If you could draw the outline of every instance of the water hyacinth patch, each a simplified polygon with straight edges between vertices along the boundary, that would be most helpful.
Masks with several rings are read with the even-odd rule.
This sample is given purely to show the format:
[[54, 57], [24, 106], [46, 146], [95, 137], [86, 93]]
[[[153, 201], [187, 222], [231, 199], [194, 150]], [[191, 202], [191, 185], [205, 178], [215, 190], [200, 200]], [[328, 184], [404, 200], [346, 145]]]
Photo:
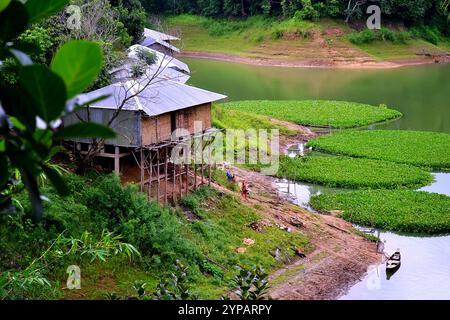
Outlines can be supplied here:
[[431, 174], [419, 168], [412, 166], [377, 160], [336, 156], [311, 156], [304, 158], [292, 158], [286, 157], [282, 158], [278, 175], [279, 177], [297, 181], [319, 184], [331, 187], [350, 188], [392, 189], [397, 188], [416, 188], [424, 186], [432, 182], [433, 178]]
[[400, 112], [386, 107], [382, 105], [378, 107], [360, 103], [340, 101], [311, 100], [299, 101], [291, 100], [282, 101], [255, 100], [251, 101], [245, 101], [231, 102], [223, 104], [224, 108], [228, 108], [246, 112], [251, 112], [263, 115], [277, 119], [291, 122], [302, 125], [322, 127], [341, 128], [348, 128], [359, 127], [398, 118], [402, 116]]
[[359, 157], [383, 160], [429, 168], [430, 169], [447, 171], [450, 170], [450, 135], [445, 133], [423, 132], [415, 131], [366, 130], [368, 131], [348, 131], [320, 137], [309, 142], [307, 146], [323, 152], [344, 155], [354, 157]]
[[321, 211], [342, 210], [342, 217], [346, 220], [363, 226], [374, 227], [385, 230], [404, 232], [418, 233], [441, 234], [450, 232], [450, 197], [438, 194], [408, 190], [360, 190], [352, 192], [315, 196], [311, 200], [311, 205], [316, 209]]

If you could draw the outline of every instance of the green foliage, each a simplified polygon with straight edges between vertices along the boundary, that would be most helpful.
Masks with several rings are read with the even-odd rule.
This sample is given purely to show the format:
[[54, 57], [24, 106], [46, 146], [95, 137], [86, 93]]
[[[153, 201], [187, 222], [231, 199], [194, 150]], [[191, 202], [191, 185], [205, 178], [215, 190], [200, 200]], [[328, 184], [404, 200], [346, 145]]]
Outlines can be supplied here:
[[95, 81], [101, 70], [102, 69], [103, 61], [102, 51], [98, 45], [94, 45], [88, 41], [71, 41], [60, 48], [54, 57], [50, 68], [63, 79], [66, 85], [68, 98], [72, 98], [78, 93], [82, 92], [88, 88], [93, 81]]
[[141, 3], [141, 1], [137, 0], [110, 0], [111, 3], [115, 11], [119, 21], [123, 24], [128, 33], [133, 39], [133, 43], [137, 43], [141, 40], [146, 22], [147, 18], [146, 13]]
[[58, 296], [58, 292], [56, 286], [59, 283], [53, 283], [48, 278], [51, 273], [61, 262], [76, 259], [79, 264], [83, 263], [83, 259], [88, 258], [90, 263], [97, 260], [105, 262], [107, 258], [114, 256], [128, 256], [130, 259], [135, 256], [139, 256], [139, 252], [130, 244], [121, 242], [121, 236], [116, 236], [112, 233], [104, 230], [101, 235], [98, 241], [88, 232], [84, 232], [80, 238], [70, 237], [66, 237], [63, 232], [54, 240], [51, 242], [50, 246], [35, 259], [22, 271], [5, 271], [0, 273], [0, 300], [7, 299], [44, 299]]
[[54, 46], [53, 40], [48, 30], [39, 26], [35, 26], [29, 29], [28, 29], [17, 38], [17, 45], [22, 48], [32, 48], [35, 50], [30, 54], [30, 58], [35, 62], [45, 64], [48, 58], [48, 51]]
[[424, 25], [420, 25], [412, 28], [410, 32], [413, 37], [423, 39], [435, 45], [437, 45], [442, 39], [441, 33], [440, 32], [437, 27], [433, 27]]
[[282, 157], [278, 177], [287, 178], [291, 180], [300, 181], [324, 185], [331, 187], [354, 188], [388, 189], [401, 188], [416, 188], [424, 186], [432, 182], [433, 178], [431, 174], [413, 166], [397, 164], [384, 161], [360, 158], [337, 157], [331, 156], [312, 156], [304, 158], [296, 158]]
[[[55, 56], [52, 70], [43, 64], [34, 64], [29, 55], [22, 51], [24, 39], [35, 38], [30, 42], [38, 42], [38, 48], [27, 48], [32, 57], [42, 58], [42, 50], [48, 48], [50, 40], [44, 36], [40, 38], [35, 36], [40, 29], [32, 29], [28, 32], [22, 33], [29, 25], [57, 11], [67, 4], [68, 0], [58, 0], [40, 1], [30, 0], [23, 4], [17, 0], [13, 0], [0, 14], [0, 60], [15, 59], [18, 69], [16, 81], [0, 81], [0, 134], [1, 138], [0, 161], [2, 168], [0, 180], [0, 211], [14, 211], [11, 187], [14, 182], [9, 175], [13, 170], [17, 169], [29, 194], [32, 204], [33, 217], [36, 221], [42, 217], [42, 202], [36, 178], [44, 172], [60, 193], [65, 194], [67, 190], [61, 176], [46, 164], [55, 152], [53, 124], [66, 114], [66, 105], [68, 100], [81, 92], [97, 78], [102, 65], [102, 55], [97, 44], [90, 42], [70, 42], [58, 50]], [[109, 129], [91, 126], [88, 131], [92, 137], [107, 132], [110, 137], [114, 134]], [[37, 116], [43, 123], [40, 128], [36, 128]]]
[[[133, 285], [133, 288], [136, 294], [134, 297], [129, 297], [129, 299], [146, 300], [198, 300], [198, 296], [190, 292], [189, 273], [189, 267], [183, 264], [178, 259], [169, 277], [159, 282], [155, 291], [151, 293], [147, 291], [148, 283], [142, 280], [136, 280]], [[115, 293], [106, 293], [103, 297], [107, 300], [120, 300], [127, 299]]]
[[163, 281], [158, 284], [156, 291], [154, 295], [157, 300], [196, 300], [199, 298], [195, 295], [191, 294], [189, 285], [188, 280], [188, 274], [189, 268], [181, 263], [178, 259], [176, 262], [175, 269], [171, 274], [170, 278]]
[[157, 61], [157, 57], [155, 53], [151, 51], [147, 50], [143, 48], [138, 48], [136, 52], [138, 58], [144, 63], [149, 66], [155, 64]]
[[358, 32], [353, 32], [347, 35], [348, 40], [356, 45], [367, 44], [377, 41], [391, 42], [395, 44], [404, 44], [413, 37], [410, 32], [396, 32], [386, 28], [382, 28], [381, 30], [368, 30], [368, 29]]
[[85, 258], [88, 258], [90, 262], [99, 261], [106, 262], [107, 258], [117, 255], [127, 256], [130, 259], [136, 256], [140, 256], [139, 251], [131, 244], [122, 242], [122, 235], [115, 235], [107, 230], [103, 230], [98, 241], [96, 240], [92, 233], [87, 231], [83, 232], [79, 238], [71, 236], [67, 237], [62, 234], [55, 240], [52, 252], [53, 255], [58, 258], [62, 258], [68, 256], [73, 256]]
[[29, 17], [29, 22], [34, 23], [48, 16], [61, 10], [69, 2], [66, 0], [53, 0], [49, 1], [33, 0], [26, 0], [25, 4]]
[[316, 20], [319, 18], [319, 14], [313, 6], [311, 2], [311, 0], [301, 0], [302, 5], [302, 9], [295, 12], [294, 17], [295, 19], [300, 20]]
[[437, 234], [450, 232], [450, 197], [443, 195], [431, 193], [406, 190], [368, 190], [318, 196], [311, 199], [311, 205], [318, 210], [343, 210], [342, 217], [347, 220], [360, 225], [379, 228], [385, 230], [405, 232]]
[[395, 110], [389, 109], [384, 106], [376, 107], [368, 105], [350, 102], [336, 101], [277, 101], [256, 100], [250, 101], [231, 102], [222, 105], [224, 109], [230, 109], [245, 112], [251, 112], [277, 119], [288, 121], [303, 125], [338, 128], [347, 128], [363, 126], [400, 117], [402, 114]]
[[255, 266], [249, 269], [238, 267], [238, 273], [235, 277], [232, 282], [232, 289], [240, 300], [264, 300], [268, 292], [269, 288], [268, 274], [259, 266]]
[[[129, 288], [135, 279], [142, 279], [146, 283], [154, 288], [162, 278], [172, 279], [171, 272], [178, 272], [172, 267], [180, 259], [190, 270], [184, 285], [189, 285], [191, 295], [198, 294], [207, 298], [219, 298], [235, 275], [233, 270], [237, 264], [247, 268], [257, 264], [270, 271], [295, 257], [294, 248], [302, 248], [306, 253], [310, 248], [308, 240], [304, 235], [293, 232], [289, 233], [274, 226], [262, 226], [262, 231], [255, 231], [249, 226], [262, 220], [260, 213], [242, 204], [235, 198], [206, 187], [200, 189], [182, 201], [183, 207], [193, 212], [199, 219], [188, 219], [181, 209], [162, 208], [155, 203], [149, 203], [146, 197], [133, 186], [122, 187], [118, 178], [114, 176], [98, 176], [93, 173], [84, 178], [70, 174], [65, 177], [69, 190], [69, 197], [60, 197], [51, 186], [44, 186], [41, 191], [49, 199], [44, 203], [45, 215], [38, 224], [34, 224], [23, 215], [0, 217], [0, 272], [13, 272], [27, 267], [59, 237], [53, 248], [57, 248], [40, 267], [41, 273], [52, 285], [48, 292], [41, 285], [39, 292], [32, 293], [32, 297], [60, 297], [61, 291], [54, 292], [56, 281], [64, 279], [67, 264], [83, 265], [83, 288], [87, 288], [89, 279], [104, 275], [106, 265], [95, 267], [104, 258], [110, 261], [116, 251], [120, 257], [128, 257], [128, 252], [139, 251], [140, 257], [131, 264], [122, 265], [115, 260], [112, 268], [122, 286]], [[247, 238], [255, 239], [255, 244], [247, 247], [247, 253], [241, 254], [236, 252], [237, 247], [245, 246], [242, 241]], [[30, 210], [30, 204], [25, 194], [20, 194], [18, 200], [22, 202], [26, 213]], [[120, 291], [114, 298], [123, 297], [128, 291]], [[279, 249], [279, 255], [271, 255]], [[98, 297], [88, 291], [89, 296]]]
[[353, 157], [361, 157], [388, 161], [418, 166], [438, 170], [450, 170], [450, 135], [445, 133], [441, 133], [410, 131], [390, 131], [368, 130], [366, 131], [354, 131], [338, 133], [320, 137], [309, 142], [307, 146], [323, 152], [345, 155]]

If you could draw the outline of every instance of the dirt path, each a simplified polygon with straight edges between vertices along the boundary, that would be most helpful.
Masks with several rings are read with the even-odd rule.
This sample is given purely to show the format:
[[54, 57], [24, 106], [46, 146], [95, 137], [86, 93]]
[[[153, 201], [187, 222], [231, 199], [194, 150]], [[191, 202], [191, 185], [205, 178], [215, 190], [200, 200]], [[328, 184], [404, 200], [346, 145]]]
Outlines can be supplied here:
[[[275, 179], [259, 173], [238, 168], [231, 168], [239, 181], [243, 179], [249, 182], [251, 194], [249, 199], [242, 202], [252, 207], [258, 205], [258, 210], [265, 218], [289, 229], [293, 232], [301, 232], [309, 238], [314, 248], [312, 252], [308, 253], [306, 258], [300, 258], [293, 263], [275, 272], [270, 276], [271, 284], [270, 297], [274, 299], [291, 299], [295, 300], [304, 299], [336, 299], [352, 285], [360, 280], [366, 273], [368, 266], [381, 262], [381, 257], [377, 252], [376, 244], [367, 240], [356, 234], [351, 224], [336, 217], [312, 213], [290, 203], [284, 196], [279, 194], [275, 184]], [[312, 132], [298, 125], [299, 134], [286, 140], [282, 148], [293, 141], [297, 143], [306, 141], [315, 135]], [[302, 222], [302, 226], [298, 227], [298, 221]]]

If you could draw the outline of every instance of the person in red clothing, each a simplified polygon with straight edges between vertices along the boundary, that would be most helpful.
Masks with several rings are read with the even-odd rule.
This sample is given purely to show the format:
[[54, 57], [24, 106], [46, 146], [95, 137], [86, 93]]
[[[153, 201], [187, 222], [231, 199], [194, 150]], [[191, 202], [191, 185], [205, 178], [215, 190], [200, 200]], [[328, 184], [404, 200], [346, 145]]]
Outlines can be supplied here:
[[241, 189], [241, 193], [244, 198], [245, 199], [247, 200], [249, 195], [249, 191], [248, 186], [246, 180], [243, 180], [242, 183]]

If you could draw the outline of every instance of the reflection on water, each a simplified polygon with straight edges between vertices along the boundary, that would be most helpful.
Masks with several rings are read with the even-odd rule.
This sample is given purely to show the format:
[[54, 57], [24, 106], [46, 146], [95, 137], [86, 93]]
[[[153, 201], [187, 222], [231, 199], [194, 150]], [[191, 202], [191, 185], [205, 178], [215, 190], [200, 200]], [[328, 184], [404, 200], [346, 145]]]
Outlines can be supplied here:
[[450, 252], [449, 248], [450, 236], [432, 237], [416, 237], [409, 235], [401, 235], [393, 233], [381, 233], [380, 237], [385, 243], [385, 250], [388, 254], [392, 254], [397, 248], [401, 248], [402, 262], [400, 269], [388, 280], [387, 278], [385, 264], [381, 264], [370, 268], [364, 280], [358, 283], [351, 288], [348, 293], [340, 298], [344, 300], [371, 300], [418, 299], [422, 300], [433, 299], [450, 299]]
[[450, 196], [450, 173], [434, 173], [435, 181], [432, 185], [424, 187], [419, 190], [423, 191], [427, 191], [427, 192], [443, 194], [449, 196]]
[[330, 188], [318, 185], [313, 184], [299, 183], [293, 182], [286, 179], [282, 179], [275, 182], [280, 193], [287, 195], [290, 201], [297, 205], [310, 211], [315, 212], [315, 210], [309, 204], [310, 200], [313, 196], [317, 196], [322, 194], [331, 193], [335, 193], [349, 190], [334, 188]]
[[[284, 179], [276, 181], [276, 184], [280, 193], [288, 195], [289, 199], [294, 203], [306, 209], [314, 211], [309, 204], [311, 197], [328, 193], [347, 192], [353, 190], [327, 187], [313, 184], [295, 182]], [[450, 173], [433, 173], [435, 180], [433, 184], [419, 189], [421, 191], [425, 191], [450, 196]]]

